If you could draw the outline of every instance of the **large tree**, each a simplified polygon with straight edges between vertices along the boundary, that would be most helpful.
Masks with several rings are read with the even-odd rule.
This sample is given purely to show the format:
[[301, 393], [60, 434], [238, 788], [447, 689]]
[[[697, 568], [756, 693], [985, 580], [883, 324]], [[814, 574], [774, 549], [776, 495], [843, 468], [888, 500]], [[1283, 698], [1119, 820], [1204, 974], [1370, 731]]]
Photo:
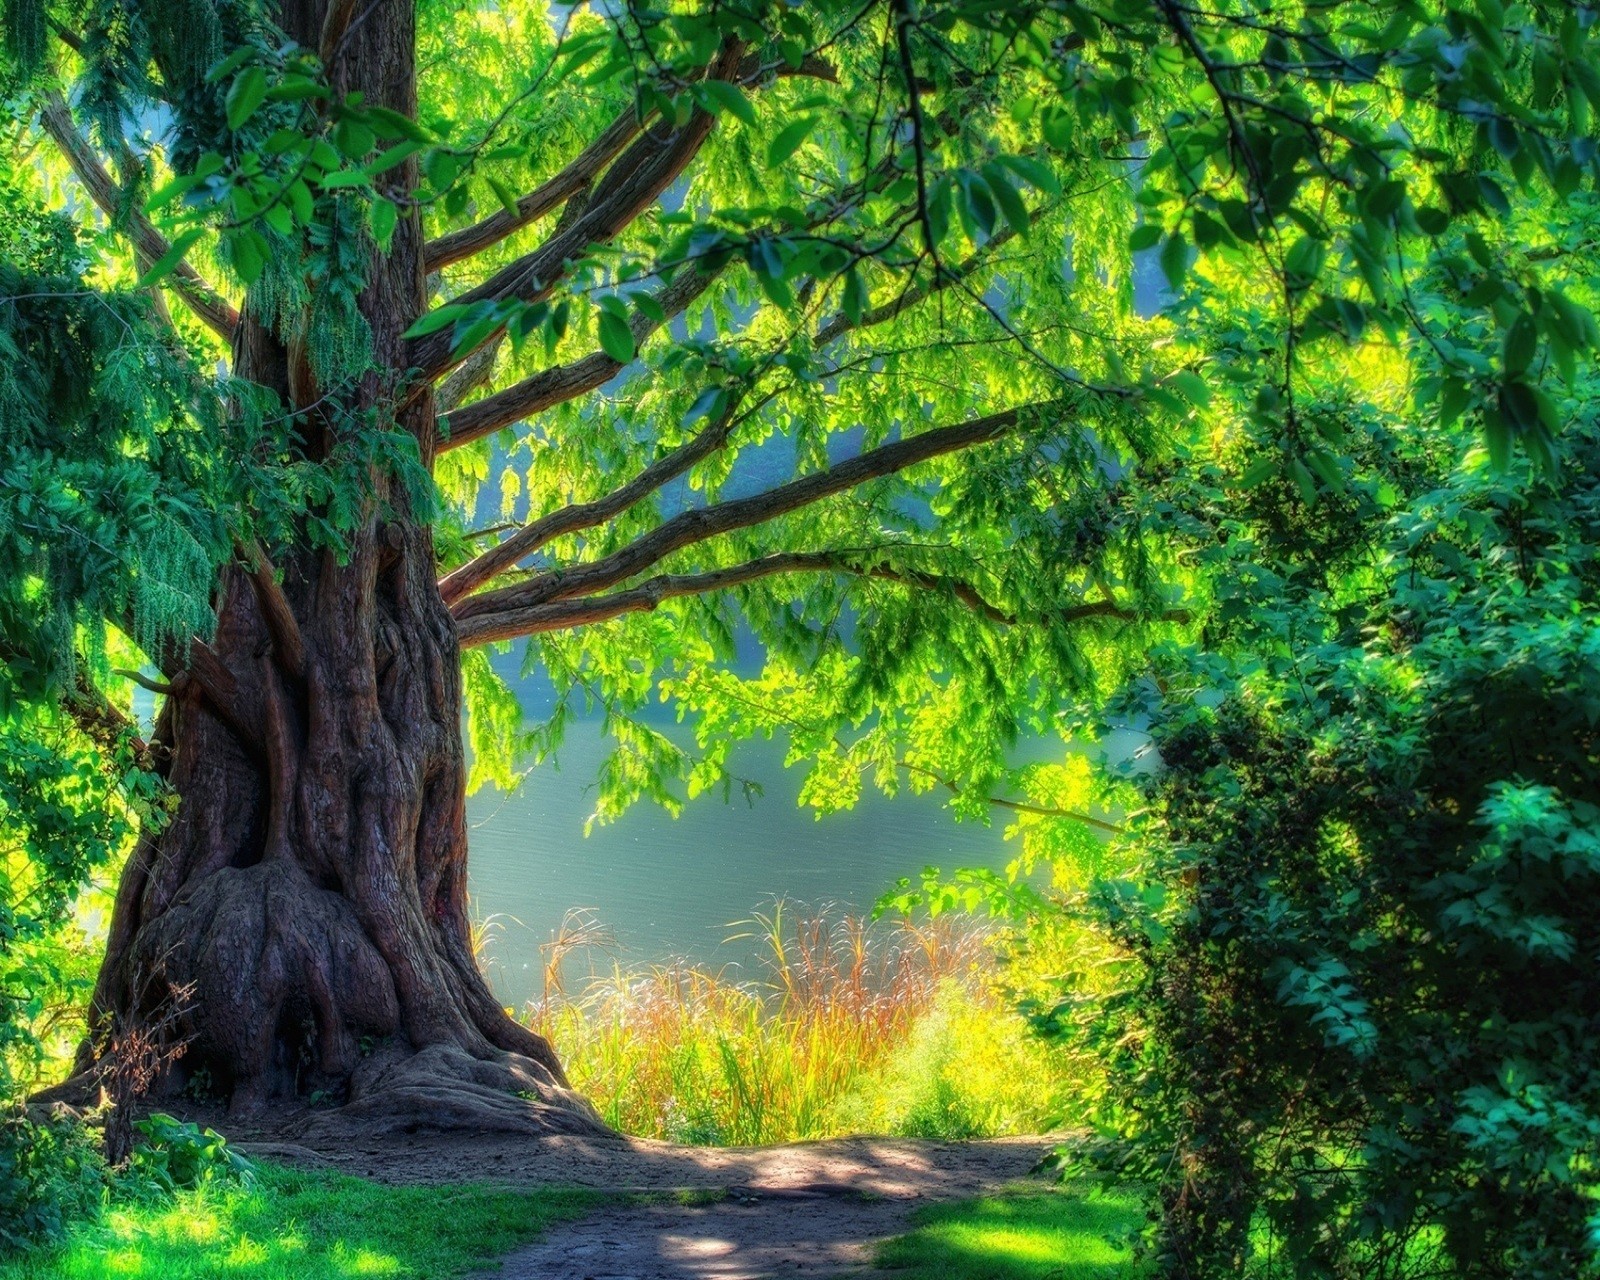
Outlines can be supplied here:
[[[93, 235], [95, 266], [82, 290], [148, 291], [144, 312], [190, 369], [153, 412], [190, 423], [176, 447], [207, 459], [204, 520], [121, 528], [123, 563], [145, 556], [126, 590], [90, 591], [27, 507], [7, 526], [27, 554], [5, 634], [7, 664], [91, 719], [103, 702], [76, 650], [108, 623], [140, 645], [162, 703], [144, 758], [176, 793], [175, 818], [143, 835], [124, 872], [91, 1021], [134, 1020], [173, 990], [188, 992], [186, 1074], [203, 1068], [241, 1111], [314, 1088], [345, 1100], [344, 1116], [546, 1129], [595, 1125], [548, 1045], [507, 1016], [473, 965], [466, 905], [466, 788], [552, 749], [573, 706], [598, 701], [618, 746], [602, 777], [601, 811], [728, 783], [727, 745], [742, 733], [785, 731], [818, 804], [848, 803], [860, 785], [947, 785], [971, 811], [1051, 783], [1005, 770], [1005, 745], [1123, 674], [1156, 628], [1190, 625], [1195, 607], [1158, 522], [1123, 500], [1128, 471], [1178, 465], [1205, 383], [1200, 359], [1132, 305], [1137, 252], [1178, 289], [1195, 250], [1251, 260], [1256, 304], [1282, 317], [1283, 346], [1232, 366], [1282, 425], [1277, 467], [1310, 500], [1338, 483], [1335, 434], [1296, 407], [1303, 349], [1322, 341], [1432, 342], [1453, 349], [1433, 393], [1479, 411], [1492, 442], [1547, 450], [1553, 416], [1528, 372], [1534, 354], [1582, 347], [1538, 264], [1509, 266], [1484, 234], [1520, 188], [1570, 192], [1593, 179], [1589, 113], [1600, 97], [1584, 5], [1176, 2], [700, 4], [576, 10], [392, 0], [5, 0], [8, 89], [28, 108], [12, 142], [18, 197], [63, 207]], [[1442, 335], [1407, 290], [1417, 264], [1448, 258], [1475, 278], [1483, 342]], [[531, 733], [485, 652], [512, 641], [557, 684], [557, 710]], [[4, 303], [21, 370], [53, 361], [41, 318], [73, 290], [27, 288]], [[18, 377], [8, 405], [42, 450], [64, 449], [49, 379]], [[631, 714], [659, 693], [694, 720], [697, 751], [661, 736]], [[748, 636], [765, 656], [759, 677], [739, 680], [729, 660]]]

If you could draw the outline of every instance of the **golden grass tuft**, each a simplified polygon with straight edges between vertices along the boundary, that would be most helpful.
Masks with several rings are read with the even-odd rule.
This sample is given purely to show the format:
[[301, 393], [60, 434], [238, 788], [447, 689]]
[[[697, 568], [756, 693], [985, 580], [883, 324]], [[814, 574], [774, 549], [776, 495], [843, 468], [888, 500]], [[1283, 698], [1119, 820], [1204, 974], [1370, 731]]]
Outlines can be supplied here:
[[954, 1138], [1046, 1129], [1060, 1120], [1059, 1063], [1054, 1050], [1029, 1036], [1021, 1019], [995, 989], [996, 963], [988, 930], [972, 918], [946, 914], [933, 921], [879, 920], [830, 909], [805, 912], [779, 900], [769, 911], [754, 913], [734, 939], [761, 943], [767, 971], [756, 981], [682, 961], [612, 970], [569, 992], [563, 962], [607, 935], [590, 916], [575, 916], [546, 948], [544, 996], [524, 1010], [528, 1025], [553, 1040], [575, 1085], [591, 1098], [609, 1123], [623, 1132], [684, 1142], [748, 1145], [868, 1132]]

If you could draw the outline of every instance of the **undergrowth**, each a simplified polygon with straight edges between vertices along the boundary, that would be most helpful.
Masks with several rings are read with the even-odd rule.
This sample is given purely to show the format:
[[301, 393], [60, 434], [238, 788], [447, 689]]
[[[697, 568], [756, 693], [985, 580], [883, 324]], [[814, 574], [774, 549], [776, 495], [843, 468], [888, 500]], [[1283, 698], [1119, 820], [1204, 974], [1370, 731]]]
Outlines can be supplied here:
[[876, 922], [827, 910], [796, 916], [781, 903], [753, 920], [769, 956], [764, 981], [738, 981], [722, 971], [685, 963], [614, 970], [571, 993], [563, 985], [560, 959], [572, 949], [560, 935], [549, 947], [545, 997], [526, 1010], [528, 1023], [555, 1043], [573, 1083], [595, 1103], [608, 1123], [627, 1133], [690, 1143], [746, 1145], [862, 1133], [953, 1139], [1047, 1130], [1060, 1124], [1068, 1108], [1061, 1051], [1034, 1039], [998, 984], [999, 970], [988, 932], [970, 917], [946, 916], [925, 924], [905, 919]]

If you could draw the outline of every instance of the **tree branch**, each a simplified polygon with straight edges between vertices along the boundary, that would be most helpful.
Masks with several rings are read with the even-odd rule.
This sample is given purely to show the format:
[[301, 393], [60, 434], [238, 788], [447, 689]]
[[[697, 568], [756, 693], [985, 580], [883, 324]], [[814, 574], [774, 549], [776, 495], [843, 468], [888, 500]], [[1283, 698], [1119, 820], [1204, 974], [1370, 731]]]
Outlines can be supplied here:
[[682, 512], [608, 557], [560, 572], [544, 573], [528, 581], [462, 599], [453, 610], [459, 623], [473, 617], [601, 591], [633, 577], [677, 550], [733, 530], [760, 524], [838, 493], [942, 455], [1000, 438], [1014, 430], [1031, 410], [1047, 406], [1029, 406], [1010, 409], [962, 424], [938, 428], [873, 449], [833, 466], [756, 495]]
[[734, 404], [731, 399], [721, 414], [697, 434], [640, 472], [634, 479], [598, 500], [565, 507], [530, 523], [447, 576], [438, 584], [446, 604], [453, 604], [555, 538], [598, 525], [617, 516], [715, 451], [724, 443], [733, 424]]
[[[457, 305], [516, 298], [528, 303], [547, 299], [568, 270], [568, 264], [592, 245], [608, 243], [652, 205], [695, 156], [717, 122], [713, 114], [697, 108], [686, 125], [660, 140], [646, 134], [627, 148], [598, 182], [583, 212], [565, 231], [557, 231], [545, 244], [502, 269], [479, 286], [450, 301]], [[447, 329], [411, 340], [407, 362], [419, 378], [414, 395], [471, 353], [453, 350], [453, 337]], [[728, 79], [737, 67], [742, 47], [731, 40], [708, 72], [713, 79]]]
[[[552, 211], [555, 207], [590, 185], [603, 169], [641, 130], [648, 120], [630, 106], [562, 170], [516, 201], [516, 214], [504, 209], [477, 223], [440, 237], [424, 246], [425, 271], [432, 272], [487, 249]], [[837, 73], [830, 63], [810, 55], [795, 69], [783, 60], [765, 64], [754, 53], [740, 60], [735, 78], [738, 84], [750, 85], [770, 74], [776, 77], [803, 76], [837, 82]]]
[[248, 573], [262, 616], [272, 640], [273, 650], [281, 666], [298, 681], [305, 677], [306, 650], [298, 623], [269, 559], [258, 541], [252, 541], [249, 547], [236, 548], [236, 556], [248, 566]]
[[[512, 386], [441, 417], [439, 450], [460, 447], [517, 421], [580, 396], [606, 383], [626, 366], [603, 352], [594, 352], [575, 361], [540, 372]], [[666, 322], [682, 313], [716, 278], [723, 268], [709, 272], [691, 264], [654, 296], [663, 314], [659, 321], [637, 310], [629, 322], [636, 349]]]
[[862, 564], [861, 553], [821, 551], [776, 553], [722, 569], [693, 574], [660, 575], [622, 592], [552, 602], [468, 619], [458, 629], [463, 647], [514, 637], [593, 624], [630, 613], [654, 610], [665, 600], [720, 591], [773, 575], [804, 572], [833, 572], [890, 580], [927, 589], [949, 589], [965, 605], [997, 621], [1010, 623], [1012, 618], [990, 604], [969, 584], [926, 573], [898, 570], [886, 564]]
[[136, 766], [147, 771], [158, 771], [158, 764], [150, 745], [138, 733], [133, 721], [112, 703], [81, 666], [75, 673], [73, 686], [64, 700], [66, 709], [79, 729], [112, 761], [116, 759], [120, 748], [125, 745], [130, 749]]
[[357, 0], [333, 0], [326, 12], [320, 35], [318, 55], [324, 69], [330, 71], [354, 16]]
[[[472, 616], [459, 623], [458, 632], [462, 647], [605, 622], [630, 613], [652, 611], [666, 600], [721, 591], [767, 577], [788, 573], [831, 572], [894, 582], [926, 592], [946, 592], [987, 621], [1010, 627], [1031, 621], [1068, 623], [1102, 617], [1138, 620], [1140, 613], [1108, 601], [1087, 603], [1058, 610], [1032, 621], [995, 606], [969, 582], [928, 571], [902, 569], [866, 559], [872, 552], [816, 551], [775, 553], [721, 569], [697, 573], [659, 575], [626, 590], [602, 595], [558, 599], [547, 603]], [[1172, 610], [1158, 615], [1162, 621], [1188, 621], [1188, 611]], [[996, 802], [1018, 807], [1016, 802]]]
[[[1119, 825], [1073, 810], [1033, 804], [990, 795], [985, 797], [987, 804], [1023, 814], [1072, 820], [1112, 834], [1120, 834], [1123, 828]], [[902, 758], [896, 762], [899, 767], [928, 778], [945, 787], [956, 796], [964, 794], [962, 789], [952, 780], [926, 767], [915, 765]]]
[[189, 641], [187, 675], [192, 678], [219, 719], [229, 728], [241, 745], [258, 761], [265, 761], [265, 742], [259, 709], [245, 707], [237, 679], [212, 647], [197, 638]]
[[516, 201], [516, 214], [504, 209], [481, 221], [428, 242], [424, 248], [425, 271], [433, 272], [493, 246], [546, 214], [588, 186], [644, 126], [642, 119], [632, 107], [628, 109], [562, 170]]
[[[117, 226], [124, 202], [124, 193], [76, 129], [65, 101], [58, 92], [50, 94], [41, 112], [41, 121], [97, 207]], [[204, 323], [226, 341], [231, 341], [239, 319], [238, 312], [186, 262], [180, 262], [167, 279], [168, 285]], [[171, 246], [139, 210], [129, 211], [123, 230], [140, 256], [152, 263], [162, 258]]]

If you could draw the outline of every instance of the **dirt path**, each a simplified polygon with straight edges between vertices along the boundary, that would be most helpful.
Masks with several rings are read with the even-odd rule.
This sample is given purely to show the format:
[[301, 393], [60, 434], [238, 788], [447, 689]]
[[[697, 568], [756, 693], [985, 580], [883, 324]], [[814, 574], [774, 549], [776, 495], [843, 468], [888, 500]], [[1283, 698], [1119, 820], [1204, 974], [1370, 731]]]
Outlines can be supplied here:
[[1052, 1145], [1046, 1137], [953, 1143], [879, 1139], [849, 1139], [762, 1148], [698, 1148], [635, 1140], [541, 1139], [418, 1135], [317, 1152], [274, 1144], [246, 1145], [261, 1155], [325, 1164], [345, 1172], [392, 1182], [488, 1181], [520, 1185], [557, 1184], [620, 1191], [699, 1191], [722, 1196], [712, 1203], [686, 1204], [671, 1200], [601, 1210], [507, 1256], [500, 1271], [484, 1273], [484, 1280], [738, 1280], [843, 1275], [868, 1264], [872, 1243], [904, 1230], [909, 1212], [920, 1203], [983, 1193], [1025, 1176]]

